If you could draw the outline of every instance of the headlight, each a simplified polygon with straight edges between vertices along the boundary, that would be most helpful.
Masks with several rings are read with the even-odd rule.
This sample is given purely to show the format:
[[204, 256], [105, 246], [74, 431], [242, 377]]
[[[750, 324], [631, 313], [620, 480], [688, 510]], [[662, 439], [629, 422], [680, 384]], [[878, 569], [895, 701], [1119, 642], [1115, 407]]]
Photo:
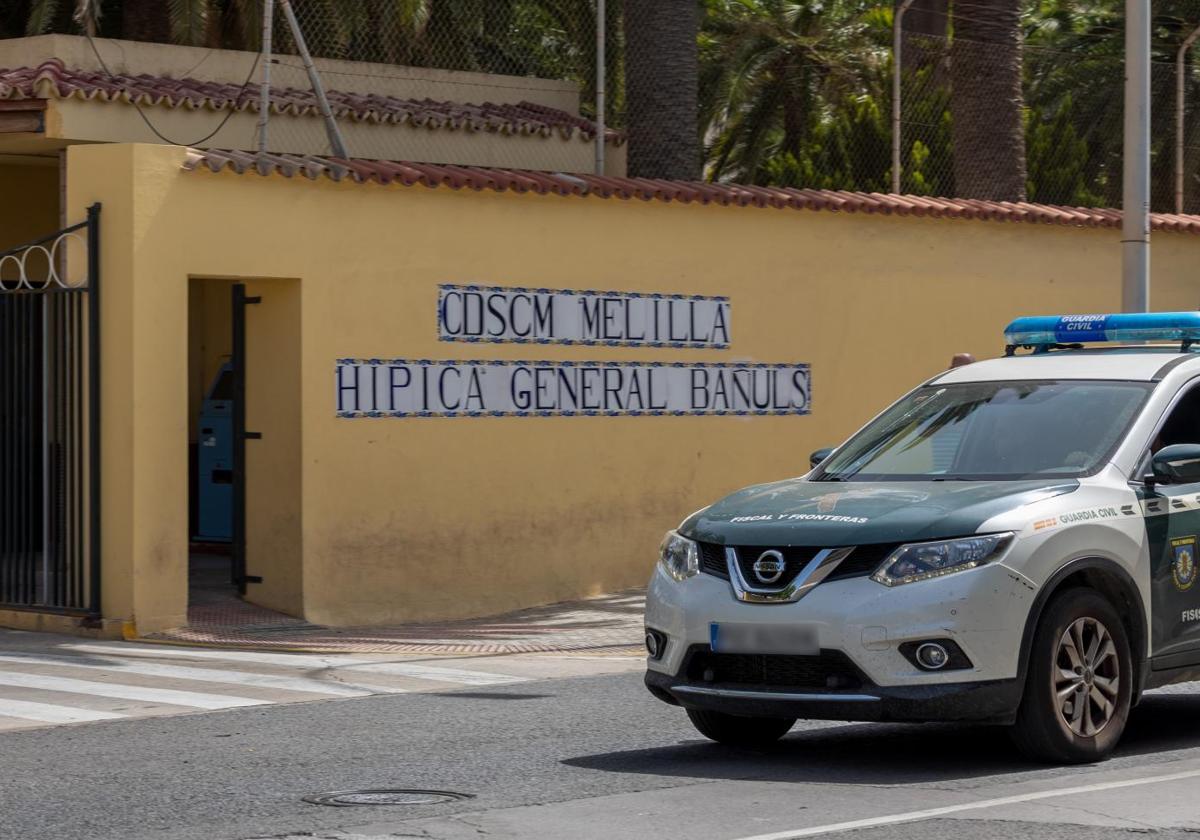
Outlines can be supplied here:
[[699, 560], [697, 543], [680, 535], [674, 531], [669, 531], [661, 544], [659, 562], [665, 572], [676, 581], [682, 581], [697, 574], [699, 570]]
[[934, 542], [903, 545], [891, 554], [881, 567], [872, 575], [872, 580], [888, 586], [899, 585], [941, 576], [978, 567], [998, 557], [1014, 538], [1012, 532], [989, 535]]

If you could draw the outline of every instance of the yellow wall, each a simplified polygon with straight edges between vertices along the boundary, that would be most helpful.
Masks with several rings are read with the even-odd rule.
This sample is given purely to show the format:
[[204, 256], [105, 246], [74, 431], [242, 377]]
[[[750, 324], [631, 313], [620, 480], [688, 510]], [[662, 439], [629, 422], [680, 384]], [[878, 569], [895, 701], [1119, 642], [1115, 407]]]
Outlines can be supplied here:
[[[75, 218], [89, 201], [104, 201], [106, 526], [106, 583], [136, 569], [135, 583], [110, 586], [105, 609], [132, 609], [143, 633], [180, 614], [185, 560], [189, 277], [245, 279], [265, 301], [250, 314], [250, 423], [263, 425], [264, 440], [250, 442], [250, 570], [272, 581], [250, 588], [250, 598], [287, 608], [302, 596], [304, 616], [314, 622], [344, 624], [466, 616], [641, 584], [649, 574], [659, 537], [690, 511], [739, 486], [803, 473], [811, 449], [838, 442], [899, 394], [945, 366], [952, 352], [996, 355], [1005, 322], [1019, 314], [1116, 310], [1120, 301], [1119, 231], [998, 223], [380, 186], [180, 170], [182, 149], [122, 145], [73, 148], [70, 153], [70, 207]], [[370, 357], [810, 362], [813, 375], [813, 414], [805, 417], [670, 417], [351, 420], [334, 417], [334, 359]], [[436, 340], [437, 284], [448, 282], [730, 295], [733, 309], [733, 346], [728, 351], [450, 344]], [[1200, 298], [1195, 272], [1200, 236], [1154, 235], [1154, 307], [1192, 309]]]
[[[117, 75], [139, 75], [199, 79], [241, 86], [249, 75], [255, 80], [259, 53], [101, 38], [93, 43], [78, 35], [49, 34], [0, 40], [0, 67], [36, 67], [48, 59], [58, 58], [66, 67], [95, 72], [108, 70]], [[436, 101], [514, 103], [526, 101], [574, 113], [579, 113], [579, 84], [569, 81], [351, 61], [317, 57], [313, 60], [328, 89], [420, 100], [428, 98]], [[293, 61], [281, 54], [270, 71], [273, 87], [310, 89], [307, 74], [300, 61]]]
[[[565, 139], [556, 131], [547, 136], [431, 128], [427, 126], [346, 120], [339, 124], [345, 144], [355, 157], [370, 159], [405, 160], [475, 166], [591, 173], [594, 169], [594, 143], [578, 134]], [[156, 142], [156, 137], [131, 104], [85, 100], [54, 101], [47, 138], [93, 143]], [[298, 116], [281, 114], [271, 116], [271, 152], [310, 155], [329, 154], [329, 143], [320, 115]], [[215, 113], [208, 110], [161, 107], [153, 112], [155, 130], [171, 138], [198, 138], [211, 131]], [[258, 118], [257, 111], [247, 110], [233, 114], [212, 137], [197, 145], [212, 149], [255, 148]], [[606, 148], [606, 174], [621, 177], [626, 173], [626, 145], [610, 142]]]
[[[338, 120], [347, 147], [355, 157], [591, 173], [594, 168], [593, 143], [576, 133], [566, 140], [556, 131], [547, 137], [507, 132], [346, 119]], [[257, 147], [257, 110], [238, 111], [226, 119], [209, 108], [151, 106], [147, 114], [154, 124], [153, 132], [134, 107], [121, 101], [107, 102], [75, 98], [51, 100], [45, 116], [46, 130], [42, 135], [0, 136], [4, 151], [29, 153], [62, 143], [162, 142], [160, 135], [183, 142], [205, 137], [196, 145], [217, 149], [248, 149]], [[327, 90], [419, 101], [508, 104], [531, 103], [579, 115], [581, 90], [574, 82], [317, 58], [316, 63]], [[258, 53], [104, 39], [93, 44], [80, 36], [58, 34], [0, 40], [0, 67], [34, 67], [55, 58], [69, 68], [88, 71], [198, 79], [240, 86], [253, 75]], [[314, 112], [305, 116], [286, 112], [272, 113], [268, 138], [272, 153], [327, 154], [330, 147], [322, 119]], [[277, 91], [312, 88], [300, 62], [285, 59], [271, 66], [272, 87]], [[625, 175], [626, 146], [610, 142], [606, 154], [606, 174]]]
[[[62, 227], [59, 212], [59, 170], [56, 158], [45, 164], [28, 164], [20, 165], [0, 164], [0, 251], [55, 232]], [[81, 221], [82, 217], [71, 221]]]

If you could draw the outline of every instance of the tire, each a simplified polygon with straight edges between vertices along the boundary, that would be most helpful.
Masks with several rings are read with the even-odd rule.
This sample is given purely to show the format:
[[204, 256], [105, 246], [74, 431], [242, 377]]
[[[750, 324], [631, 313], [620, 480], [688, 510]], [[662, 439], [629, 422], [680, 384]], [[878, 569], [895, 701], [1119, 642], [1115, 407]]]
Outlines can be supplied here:
[[1075, 587], [1056, 596], [1045, 608], [1031, 646], [1025, 689], [1011, 734], [1016, 745], [1029, 758], [1050, 763], [1074, 764], [1101, 761], [1113, 751], [1123, 732], [1129, 715], [1133, 679], [1132, 658], [1127, 632], [1115, 607], [1095, 590]]
[[709, 739], [728, 746], [745, 747], [762, 747], [774, 743], [785, 735], [795, 723], [795, 718], [744, 717], [712, 711], [688, 709], [687, 713], [692, 723], [699, 732]]

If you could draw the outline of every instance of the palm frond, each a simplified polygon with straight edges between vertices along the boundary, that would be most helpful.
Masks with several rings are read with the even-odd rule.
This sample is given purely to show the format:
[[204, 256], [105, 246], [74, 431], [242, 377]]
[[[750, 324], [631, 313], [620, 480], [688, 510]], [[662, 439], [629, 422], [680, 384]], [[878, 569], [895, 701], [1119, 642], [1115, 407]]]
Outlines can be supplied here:
[[171, 37], [174, 43], [186, 45], [202, 45], [207, 37], [211, 6], [209, 0], [168, 0], [168, 12], [170, 21]]
[[262, 49], [262, 28], [263, 0], [231, 0], [226, 14], [233, 17], [233, 23], [241, 49], [252, 50]]
[[59, 0], [35, 0], [31, 4], [27, 20], [25, 34], [31, 36], [45, 34], [49, 29], [58, 10]]
[[410, 36], [416, 38], [423, 35], [428, 25], [432, 11], [432, 0], [389, 0], [386, 4], [389, 17], [401, 31]]

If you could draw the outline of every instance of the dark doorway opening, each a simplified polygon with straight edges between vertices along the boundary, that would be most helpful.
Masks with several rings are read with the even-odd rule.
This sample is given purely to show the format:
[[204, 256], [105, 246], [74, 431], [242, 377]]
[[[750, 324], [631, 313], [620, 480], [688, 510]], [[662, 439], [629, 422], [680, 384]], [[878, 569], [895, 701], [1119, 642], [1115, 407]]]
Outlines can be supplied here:
[[233, 581], [232, 552], [232, 424], [233, 414], [231, 281], [212, 279], [192, 279], [189, 288], [189, 565], [188, 584], [189, 624], [235, 606], [239, 595]]

